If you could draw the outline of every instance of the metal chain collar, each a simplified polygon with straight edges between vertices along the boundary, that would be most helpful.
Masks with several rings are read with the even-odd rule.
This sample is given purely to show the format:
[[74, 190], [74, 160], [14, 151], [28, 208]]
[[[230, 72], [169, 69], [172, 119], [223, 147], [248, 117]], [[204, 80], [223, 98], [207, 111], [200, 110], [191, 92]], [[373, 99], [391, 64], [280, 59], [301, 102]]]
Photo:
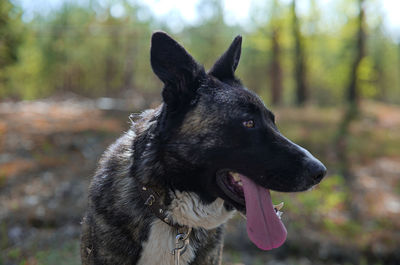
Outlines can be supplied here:
[[192, 231], [192, 227], [182, 226], [172, 223], [172, 220], [168, 217], [166, 208], [162, 201], [161, 197], [158, 193], [148, 186], [142, 185], [139, 191], [144, 203], [150, 211], [162, 221], [175, 229], [176, 233], [175, 240], [175, 247], [171, 250], [171, 254], [174, 255], [174, 265], [180, 265], [180, 258], [185, 252], [189, 243], [189, 236]]
[[172, 249], [171, 254], [174, 255], [174, 265], [180, 265], [180, 256], [184, 254], [187, 249], [187, 247], [189, 244], [189, 237], [192, 230], [192, 228], [188, 226], [186, 234], [185, 232], [180, 232], [179, 230], [181, 229], [177, 228], [176, 229], [176, 234], [177, 232], [175, 239], [175, 247], [176, 248]]
[[178, 225], [173, 223], [171, 219], [171, 218], [168, 217], [167, 213], [167, 209], [163, 203], [163, 200], [159, 193], [149, 186], [141, 185], [141, 188], [139, 189], [139, 193], [141, 197], [144, 202], [144, 204], [149, 210], [151, 212], [156, 216], [162, 221], [170, 226], [175, 227], [181, 227]]

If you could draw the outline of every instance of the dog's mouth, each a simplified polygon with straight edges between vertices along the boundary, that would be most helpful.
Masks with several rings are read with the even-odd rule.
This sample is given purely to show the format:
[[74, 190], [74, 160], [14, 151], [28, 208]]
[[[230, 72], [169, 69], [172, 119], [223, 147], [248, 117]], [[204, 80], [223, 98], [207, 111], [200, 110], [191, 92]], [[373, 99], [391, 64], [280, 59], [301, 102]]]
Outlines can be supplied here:
[[268, 250], [279, 247], [284, 243], [287, 234], [286, 229], [281, 220], [282, 212], [279, 211], [283, 207], [283, 203], [273, 206], [269, 190], [255, 183], [249, 178], [237, 172], [227, 170], [223, 170], [218, 173], [216, 178], [217, 184], [223, 193], [226, 201], [232, 205], [241, 212], [246, 214], [247, 224], [247, 230], [249, 238], [260, 248], [264, 250]]
[[243, 187], [243, 184], [239, 173], [231, 171], [225, 171], [220, 173], [217, 177], [217, 183], [218, 185], [227, 197], [233, 201], [229, 201], [235, 208], [244, 213], [245, 213], [245, 199]]
[[[242, 174], [232, 171], [225, 171], [217, 177], [217, 183], [219, 186], [228, 197], [236, 203], [233, 205], [236, 209], [240, 211], [244, 214], [246, 213], [245, 202], [245, 197], [243, 187], [243, 183], [241, 178]], [[280, 219], [283, 213], [283, 212], [279, 211], [283, 208], [284, 202], [282, 202], [276, 205], [273, 205], [276, 214]]]

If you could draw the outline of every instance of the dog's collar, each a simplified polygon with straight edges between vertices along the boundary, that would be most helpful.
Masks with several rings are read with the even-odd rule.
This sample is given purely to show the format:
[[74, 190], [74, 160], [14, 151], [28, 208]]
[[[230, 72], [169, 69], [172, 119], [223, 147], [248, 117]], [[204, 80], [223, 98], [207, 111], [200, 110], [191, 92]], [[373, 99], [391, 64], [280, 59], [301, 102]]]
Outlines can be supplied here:
[[146, 185], [141, 185], [139, 192], [144, 202], [144, 205], [157, 217], [162, 221], [172, 227], [177, 228], [182, 228], [182, 226], [173, 223], [171, 219], [167, 214], [167, 210], [159, 193], [158, 193], [153, 189], [150, 187]]
[[162, 221], [168, 225], [176, 229], [175, 244], [174, 248], [171, 250], [171, 254], [174, 255], [174, 264], [180, 264], [179, 260], [181, 255], [185, 252], [189, 243], [189, 237], [192, 231], [192, 227], [183, 226], [176, 224], [172, 223], [171, 217], [170, 219], [167, 214], [167, 210], [164, 204], [160, 195], [155, 190], [150, 187], [145, 185], [141, 185], [139, 192], [144, 202], [144, 205], [156, 216]]

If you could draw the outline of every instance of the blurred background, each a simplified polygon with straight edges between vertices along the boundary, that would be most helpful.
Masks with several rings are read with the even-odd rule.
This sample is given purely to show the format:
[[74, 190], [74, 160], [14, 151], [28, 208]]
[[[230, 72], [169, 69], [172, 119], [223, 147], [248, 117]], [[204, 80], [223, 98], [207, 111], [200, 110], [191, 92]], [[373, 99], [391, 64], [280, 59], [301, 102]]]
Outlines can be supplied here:
[[161, 84], [153, 74], [149, 62], [149, 47], [152, 30], [164, 29], [184, 45], [196, 59], [208, 69], [238, 33], [244, 37], [242, 57], [237, 73], [245, 85], [259, 94], [276, 114], [278, 127], [286, 136], [308, 149], [327, 165], [330, 174], [314, 191], [298, 194], [273, 194], [274, 203], [285, 202], [283, 219], [288, 229], [288, 240], [281, 248], [267, 252], [260, 251], [248, 240], [243, 220], [238, 216], [228, 224], [225, 242], [224, 264], [316, 265], [335, 264], [400, 264], [400, 2], [396, 0], [261, 0], [244, 1], [211, 0], [114, 0], [0, 0], [0, 265], [80, 265], [79, 250], [80, 221], [86, 206], [87, 186], [104, 149], [129, 127], [128, 115], [159, 104]]

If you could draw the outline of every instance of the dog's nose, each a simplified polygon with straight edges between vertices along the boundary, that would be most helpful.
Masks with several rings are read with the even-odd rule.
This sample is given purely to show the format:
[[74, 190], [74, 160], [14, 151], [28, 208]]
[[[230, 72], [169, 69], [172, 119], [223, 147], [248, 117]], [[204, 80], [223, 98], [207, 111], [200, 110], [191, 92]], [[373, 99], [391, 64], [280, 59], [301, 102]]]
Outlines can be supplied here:
[[307, 165], [308, 171], [310, 175], [310, 177], [314, 180], [316, 184], [319, 183], [326, 174], [327, 170], [325, 166], [318, 160], [314, 158], [315, 159], [312, 159], [308, 160]]

